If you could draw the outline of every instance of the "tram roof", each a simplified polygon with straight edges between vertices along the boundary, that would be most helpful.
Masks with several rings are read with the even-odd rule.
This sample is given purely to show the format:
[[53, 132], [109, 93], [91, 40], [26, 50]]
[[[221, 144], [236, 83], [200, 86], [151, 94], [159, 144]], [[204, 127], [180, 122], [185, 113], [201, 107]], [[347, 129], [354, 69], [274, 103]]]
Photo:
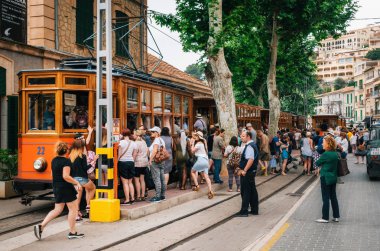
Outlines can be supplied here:
[[[152, 83], [176, 89], [178, 90], [190, 92], [189, 89], [180, 84], [173, 83], [172, 81], [151, 76], [152, 75], [142, 72], [138, 72], [126, 69], [116, 66], [114, 66], [112, 72], [112, 76], [116, 76], [120, 77], [125, 76], [129, 78], [149, 83]], [[86, 68], [73, 68], [76, 67], [85, 67], [85, 64], [73, 65], [67, 65], [61, 64], [61, 68], [47, 69], [27, 69], [19, 71], [18, 75], [29, 72], [58, 72], [56, 71], [64, 72], [68, 72], [89, 73], [96, 74], [96, 66], [92, 65], [90, 69]], [[71, 67], [69, 68], [62, 68], [64, 67]], [[105, 73], [105, 71], [102, 72]]]

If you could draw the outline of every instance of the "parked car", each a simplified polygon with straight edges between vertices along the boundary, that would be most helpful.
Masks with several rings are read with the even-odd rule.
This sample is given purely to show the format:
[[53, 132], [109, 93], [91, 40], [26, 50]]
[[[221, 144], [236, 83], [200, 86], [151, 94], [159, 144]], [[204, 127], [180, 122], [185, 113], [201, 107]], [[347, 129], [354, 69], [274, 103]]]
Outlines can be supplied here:
[[369, 140], [367, 144], [367, 173], [370, 179], [377, 177], [380, 177], [380, 124], [375, 124], [371, 126], [370, 131]]

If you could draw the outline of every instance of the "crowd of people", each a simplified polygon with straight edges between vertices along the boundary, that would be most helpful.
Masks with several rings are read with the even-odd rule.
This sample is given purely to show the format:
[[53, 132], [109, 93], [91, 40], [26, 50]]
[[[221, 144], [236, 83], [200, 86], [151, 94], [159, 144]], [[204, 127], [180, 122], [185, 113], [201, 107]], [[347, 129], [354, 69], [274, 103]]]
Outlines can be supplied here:
[[[325, 133], [318, 128], [311, 130], [288, 129], [278, 131], [274, 137], [269, 138], [266, 131], [255, 130], [250, 122], [244, 127], [239, 127], [238, 133], [230, 138], [229, 143], [225, 142], [225, 131], [218, 124], [207, 127], [199, 115], [192, 132], [178, 129], [173, 135], [168, 127], [160, 128], [156, 126], [148, 130], [142, 125], [135, 130], [126, 129], [122, 130], [117, 152], [117, 167], [124, 194], [121, 205], [128, 205], [147, 200], [148, 182], [154, 183], [155, 195], [148, 200], [153, 203], [166, 200], [166, 192], [170, 175], [176, 175], [179, 190], [191, 189], [196, 192], [200, 189], [200, 184], [206, 183], [208, 190], [207, 198], [212, 199], [215, 194], [212, 188], [211, 174], [214, 183], [224, 184], [220, 174], [222, 167], [222, 160], [226, 159], [228, 175], [228, 192], [233, 192], [235, 183], [235, 191], [242, 194], [242, 207], [236, 216], [247, 217], [250, 204], [252, 214], [257, 215], [259, 210], [258, 197], [255, 182], [255, 177], [259, 170], [262, 175], [287, 175], [288, 167], [295, 159], [291, 154], [294, 149], [301, 150], [300, 163], [292, 164], [296, 169], [299, 164], [303, 165], [303, 175], [320, 174], [323, 203], [323, 217], [318, 222], [328, 222], [329, 199], [332, 201], [334, 221], [339, 221], [339, 208], [335, 190], [337, 183], [344, 183], [336, 175], [336, 162], [339, 158], [344, 159], [351, 152], [357, 157], [357, 163], [364, 163], [365, 145], [369, 138], [368, 131], [348, 130], [344, 128], [330, 129]], [[60, 214], [66, 204], [69, 209], [68, 219], [70, 227], [68, 238], [81, 238], [84, 234], [78, 234], [75, 229], [75, 222], [88, 217], [90, 210], [90, 200], [94, 198], [95, 191], [94, 174], [98, 157], [95, 153], [94, 129], [89, 126], [86, 140], [82, 134], [76, 134], [70, 149], [67, 143], [59, 142], [56, 146], [56, 157], [52, 160], [53, 190], [56, 201], [55, 208], [49, 213], [41, 224], [35, 226], [34, 231], [37, 238], [41, 239], [43, 230], [49, 222]], [[80, 206], [83, 190], [86, 191], [86, 212], [81, 212]], [[106, 145], [106, 131], [102, 131], [102, 144]]]

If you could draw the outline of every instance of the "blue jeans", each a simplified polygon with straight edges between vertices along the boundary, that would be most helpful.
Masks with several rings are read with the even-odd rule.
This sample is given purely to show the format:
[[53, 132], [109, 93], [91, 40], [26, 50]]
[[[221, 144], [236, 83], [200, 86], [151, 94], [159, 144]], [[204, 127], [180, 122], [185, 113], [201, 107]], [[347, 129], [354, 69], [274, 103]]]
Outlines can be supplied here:
[[152, 162], [151, 171], [152, 177], [155, 185], [156, 195], [157, 198], [161, 198], [161, 196], [165, 196], [166, 186], [164, 175], [164, 167], [163, 163], [158, 163]]
[[221, 171], [222, 161], [221, 159], [213, 159], [214, 165], [214, 182], [218, 182], [221, 181], [219, 176]]
[[340, 218], [339, 207], [337, 198], [336, 193], [336, 184], [328, 185], [327, 185], [324, 176], [320, 178], [322, 197], [323, 202], [322, 211], [322, 218], [326, 220], [329, 220], [329, 216], [330, 200], [331, 200], [332, 209], [334, 218]]

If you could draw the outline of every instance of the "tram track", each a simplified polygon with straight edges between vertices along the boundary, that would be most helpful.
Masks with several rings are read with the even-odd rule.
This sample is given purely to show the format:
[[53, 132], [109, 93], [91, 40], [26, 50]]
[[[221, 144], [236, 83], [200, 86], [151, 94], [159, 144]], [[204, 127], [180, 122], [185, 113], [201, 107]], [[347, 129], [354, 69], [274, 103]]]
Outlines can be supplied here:
[[32, 226], [42, 221], [48, 212], [54, 208], [54, 205], [48, 205], [50, 206], [42, 207], [30, 211], [17, 214], [0, 219], [0, 235], [2, 235], [14, 232], [21, 229]]
[[[93, 250], [103, 250], [111, 248], [150, 233], [156, 230], [158, 230], [170, 225], [178, 222], [182, 220], [186, 220], [188, 218], [204, 211], [217, 206], [235, 198], [241, 195], [238, 193], [220, 201], [208, 206], [194, 211], [166, 222], [150, 228], [140, 232], [127, 237], [108, 244]], [[196, 234], [183, 239], [171, 245], [166, 247], [161, 250], [170, 250], [181, 244], [209, 231], [214, 228], [225, 223], [230, 220], [235, 216], [233, 215], [229, 215], [223, 218], [214, 224], [200, 231]], [[260, 200], [260, 204], [261, 203], [283, 190], [304, 176], [299, 174], [298, 176], [285, 184]], [[257, 184], [257, 187], [260, 187], [278, 177], [282, 175], [278, 174], [271, 177]]]

